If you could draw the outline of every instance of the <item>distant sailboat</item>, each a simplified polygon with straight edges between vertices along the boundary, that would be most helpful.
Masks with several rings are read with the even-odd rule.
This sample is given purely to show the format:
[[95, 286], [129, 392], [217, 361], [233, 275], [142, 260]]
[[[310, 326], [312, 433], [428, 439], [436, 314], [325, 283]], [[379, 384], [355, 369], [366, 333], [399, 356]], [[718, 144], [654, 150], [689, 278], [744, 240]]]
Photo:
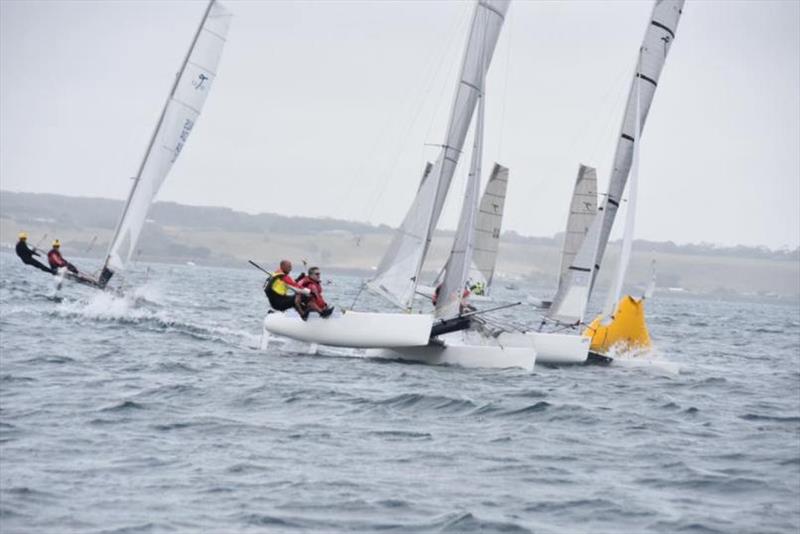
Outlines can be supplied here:
[[226, 38], [231, 16], [225, 7], [215, 0], [211, 0], [208, 5], [168, 96], [137, 172], [110, 245], [102, 270], [97, 278], [82, 277], [76, 281], [104, 289], [112, 276], [125, 268], [134, 252], [151, 204], [186, 142], [195, 125], [214, 80]]
[[[597, 184], [596, 169], [585, 165], [581, 164], [575, 182], [571, 199], [567, 223], [562, 244], [560, 266], [557, 286], [560, 290], [566, 282], [570, 267], [597, 213]], [[528, 299], [539, 308], [550, 308], [552, 300], [539, 301], [535, 299]]]
[[[596, 170], [590, 166], [580, 165], [573, 190], [561, 255], [558, 284], [559, 292], [567, 282], [570, 268], [597, 214], [597, 185]], [[534, 340], [537, 352], [537, 361], [541, 364], [559, 365], [568, 364], [577, 364], [585, 362], [589, 354], [590, 340], [576, 332], [539, 332], [528, 332]], [[552, 303], [546, 301], [536, 306], [546, 308]]]
[[482, 296], [490, 296], [494, 278], [502, 226], [509, 174], [509, 169], [496, 163], [495, 164], [484, 191], [478, 210], [475, 228], [476, 235], [471, 268], [468, 279], [473, 295]]
[[596, 169], [581, 164], [575, 182], [562, 249], [558, 283], [558, 287], [562, 286], [566, 281], [569, 272], [569, 268], [582, 244], [597, 213], [597, 180]]

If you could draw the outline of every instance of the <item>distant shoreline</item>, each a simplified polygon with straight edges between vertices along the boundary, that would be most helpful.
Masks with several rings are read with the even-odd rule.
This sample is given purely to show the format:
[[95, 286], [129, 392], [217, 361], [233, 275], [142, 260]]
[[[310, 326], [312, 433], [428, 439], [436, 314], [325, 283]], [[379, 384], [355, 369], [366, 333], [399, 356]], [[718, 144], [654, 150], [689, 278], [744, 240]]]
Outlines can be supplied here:
[[[284, 256], [299, 264], [303, 257], [331, 272], [367, 277], [378, 264], [394, 232], [390, 227], [324, 218], [288, 217], [271, 214], [250, 215], [226, 208], [186, 206], [169, 202], [155, 202], [143, 230], [136, 256], [140, 261], [181, 264], [191, 261], [198, 265], [246, 268], [248, 258], [272, 269]], [[766, 248], [740, 247], [721, 248], [708, 245], [681, 245], [636, 240], [628, 279], [631, 288], [644, 287], [649, 279], [651, 261], [656, 260], [658, 288], [675, 288], [697, 294], [729, 294], [800, 298], [800, 251], [772, 251]], [[122, 201], [45, 194], [17, 193], [0, 190], [0, 243], [7, 247], [13, 247], [18, 231], [27, 230], [34, 245], [46, 234], [43, 249], [54, 236], [61, 239], [66, 257], [86, 257], [99, 259], [105, 253], [122, 207]], [[537, 287], [555, 288], [560, 258], [561, 237], [528, 237], [505, 231], [502, 235], [497, 267], [498, 276], [506, 280], [526, 279]], [[424, 269], [427, 275], [437, 272], [446, 259], [452, 240], [452, 232], [437, 232]], [[609, 274], [619, 252], [618, 243], [611, 243], [597, 285], [601, 288], [609, 283]]]

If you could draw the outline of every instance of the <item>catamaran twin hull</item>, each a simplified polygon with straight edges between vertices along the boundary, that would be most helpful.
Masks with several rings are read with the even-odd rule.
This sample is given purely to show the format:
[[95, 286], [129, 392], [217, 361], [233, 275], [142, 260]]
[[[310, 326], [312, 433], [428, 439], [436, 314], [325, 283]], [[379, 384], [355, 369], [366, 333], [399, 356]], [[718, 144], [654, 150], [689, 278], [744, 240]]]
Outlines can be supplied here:
[[268, 333], [306, 342], [338, 347], [361, 348], [381, 348], [422, 346], [428, 343], [434, 318], [428, 314], [374, 313], [348, 311], [325, 319], [314, 316], [309, 317], [307, 321], [302, 321], [295, 313], [269, 313], [264, 320], [264, 330]]
[[264, 321], [264, 332], [304, 342], [339, 347], [373, 349], [366, 354], [370, 357], [412, 361], [436, 365], [444, 364], [485, 368], [522, 368], [531, 371], [536, 361], [536, 351], [531, 337], [526, 335], [504, 333], [496, 338], [487, 338], [470, 331], [463, 331], [442, 335], [431, 341], [430, 337], [433, 320], [431, 315], [419, 314], [369, 313], [350, 311], [327, 319], [311, 317], [307, 321], [303, 321], [293, 313], [269, 313]]
[[435, 341], [423, 347], [400, 347], [371, 350], [366, 353], [370, 357], [418, 362], [433, 365], [454, 365], [471, 368], [520, 368], [532, 372], [537, 359], [537, 354], [531, 338], [523, 334], [513, 333], [504, 333], [495, 338], [486, 337], [472, 330], [463, 330], [437, 337]]

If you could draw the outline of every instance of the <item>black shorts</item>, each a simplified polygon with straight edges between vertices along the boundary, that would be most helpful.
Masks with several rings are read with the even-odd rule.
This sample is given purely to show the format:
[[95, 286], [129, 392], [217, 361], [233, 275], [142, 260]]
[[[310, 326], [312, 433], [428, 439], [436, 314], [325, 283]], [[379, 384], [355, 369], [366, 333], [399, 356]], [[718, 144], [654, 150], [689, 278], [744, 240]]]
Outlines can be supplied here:
[[268, 299], [272, 308], [278, 311], [284, 311], [294, 307], [295, 300], [294, 296], [284, 295], [279, 295], [271, 291], [267, 293]]

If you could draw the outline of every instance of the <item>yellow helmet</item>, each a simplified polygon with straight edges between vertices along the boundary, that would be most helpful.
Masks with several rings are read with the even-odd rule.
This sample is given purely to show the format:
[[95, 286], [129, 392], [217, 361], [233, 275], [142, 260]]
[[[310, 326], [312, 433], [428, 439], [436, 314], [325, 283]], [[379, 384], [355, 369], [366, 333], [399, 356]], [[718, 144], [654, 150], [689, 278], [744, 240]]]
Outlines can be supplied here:
[[18, 239], [22, 240], [26, 240], [28, 238], [28, 234], [27, 233], [23, 231], [18, 234]]
[[59, 240], [57, 239], [52, 242], [52, 247], [57, 248], [59, 248], [61, 244]]

